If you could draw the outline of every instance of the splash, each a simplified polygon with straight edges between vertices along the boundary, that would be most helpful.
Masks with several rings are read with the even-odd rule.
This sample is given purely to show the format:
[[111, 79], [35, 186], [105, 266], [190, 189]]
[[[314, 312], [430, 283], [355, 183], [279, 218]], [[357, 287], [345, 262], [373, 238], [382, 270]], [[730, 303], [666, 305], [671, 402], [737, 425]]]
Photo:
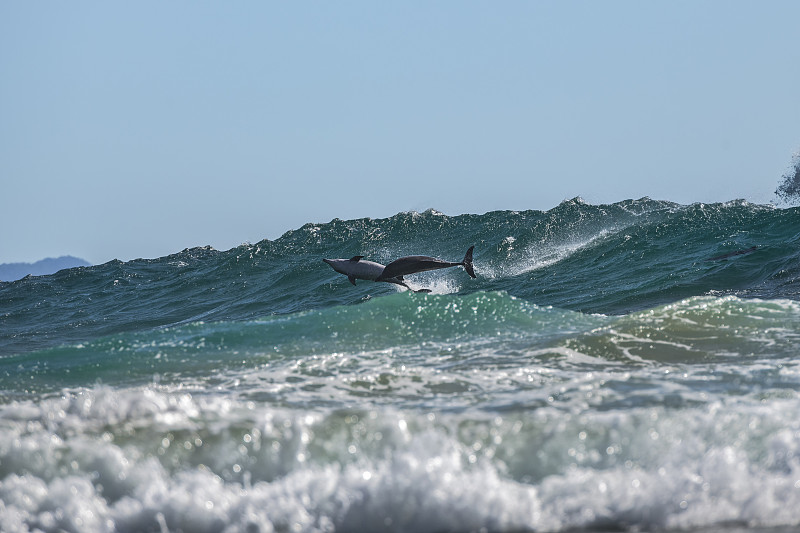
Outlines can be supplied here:
[[516, 246], [516, 238], [512, 236], [507, 237], [501, 242], [501, 246], [508, 256], [508, 260], [502, 264], [479, 266], [475, 269], [481, 276], [491, 279], [498, 279], [522, 275], [533, 271], [545, 269], [562, 261], [579, 252], [592, 246], [615, 233], [615, 229], [601, 229], [594, 234], [569, 239], [563, 242], [549, 243], [537, 242], [526, 246], [517, 253]]
[[800, 149], [794, 154], [790, 168], [782, 178], [783, 182], [779, 186], [775, 192], [779, 199], [784, 202], [791, 203], [795, 203], [800, 201]]

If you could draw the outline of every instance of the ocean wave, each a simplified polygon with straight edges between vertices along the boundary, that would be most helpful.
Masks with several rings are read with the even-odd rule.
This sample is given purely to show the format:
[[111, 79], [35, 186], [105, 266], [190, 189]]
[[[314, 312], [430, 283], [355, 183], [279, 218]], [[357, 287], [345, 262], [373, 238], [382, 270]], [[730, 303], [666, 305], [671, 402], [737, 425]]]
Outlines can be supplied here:
[[[476, 281], [459, 270], [428, 272], [407, 279], [416, 288], [427, 287], [439, 294], [503, 291], [536, 304], [590, 313], [625, 314], [700, 295], [713, 294], [770, 299], [797, 299], [800, 294], [800, 211], [736, 202], [682, 206], [646, 198], [596, 206], [572, 199], [548, 211], [500, 211], [477, 215], [447, 216], [432, 210], [422, 213], [402, 213], [386, 219], [335, 220], [324, 224], [308, 224], [277, 239], [220, 251], [207, 248], [188, 249], [170, 256], [71, 269], [50, 276], [32, 277], [0, 285], [0, 356], [26, 352], [64, 344], [73, 344], [109, 335], [203, 321], [244, 320], [352, 304], [397, 292], [397, 287], [361, 281], [354, 287], [322, 263], [320, 258], [361, 255], [384, 264], [402, 255], [421, 253], [458, 261], [469, 246], [475, 245]], [[708, 260], [741, 250], [753, 252], [713, 261]]]
[[303, 414], [262, 404], [143, 388], [112, 390], [103, 387], [73, 391], [42, 402], [0, 407], [0, 528], [4, 531], [283, 531], [560, 531], [574, 529], [694, 529], [720, 527], [788, 527], [800, 522], [800, 443], [796, 396], [765, 404], [732, 398], [679, 411], [662, 405], [587, 415], [551, 409], [505, 414], [414, 412], [385, 409], [313, 410]]
[[[793, 368], [800, 340], [800, 304], [794, 300], [743, 299], [733, 296], [700, 296], [622, 316], [593, 314], [536, 305], [502, 292], [438, 295], [403, 292], [372, 299], [358, 305], [346, 305], [241, 321], [198, 322], [153, 330], [117, 334], [88, 342], [0, 358], [0, 396], [10, 400], [53, 394], [65, 387], [87, 387], [99, 381], [113, 386], [174, 385], [192, 393], [210, 390], [292, 406], [319, 405], [345, 408], [366, 397], [381, 404], [420, 408], [447, 397], [450, 409], [464, 409], [476, 405], [500, 409], [511, 396], [514, 402], [542, 406], [550, 396], [581, 396], [580, 373], [613, 374], [633, 370], [656, 381], [659, 373], [674, 366], [686, 375], [684, 391], [689, 398], [692, 380], [703, 379], [706, 387], [717, 381], [719, 391], [738, 394], [762, 380], [781, 382], [781, 373]], [[596, 407], [621, 401], [648, 403], [649, 386], [639, 391], [612, 377], [602, 390], [591, 399]], [[758, 364], [767, 369], [748, 378]], [[715, 373], [707, 377], [708, 365], [714, 365]]]

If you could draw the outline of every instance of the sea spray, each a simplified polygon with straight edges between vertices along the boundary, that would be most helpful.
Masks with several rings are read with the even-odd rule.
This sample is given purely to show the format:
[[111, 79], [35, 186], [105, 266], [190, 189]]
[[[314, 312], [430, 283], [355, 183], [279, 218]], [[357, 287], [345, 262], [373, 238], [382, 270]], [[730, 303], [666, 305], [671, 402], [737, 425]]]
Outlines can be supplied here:
[[800, 150], [794, 154], [789, 168], [783, 176], [781, 183], [775, 192], [776, 196], [782, 201], [791, 204], [796, 204], [800, 198]]

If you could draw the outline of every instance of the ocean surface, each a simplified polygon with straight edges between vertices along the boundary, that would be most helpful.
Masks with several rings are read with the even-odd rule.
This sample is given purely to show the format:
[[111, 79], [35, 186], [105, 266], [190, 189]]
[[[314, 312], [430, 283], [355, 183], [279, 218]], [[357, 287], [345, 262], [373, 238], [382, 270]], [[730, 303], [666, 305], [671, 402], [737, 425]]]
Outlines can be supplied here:
[[[685, 205], [645, 199], [593, 206], [575, 198], [549, 210], [446, 216], [435, 211], [306, 225], [277, 238], [222, 251], [196, 247], [163, 258], [118, 261], [0, 284], [0, 531], [141, 532], [349, 532], [698, 531], [795, 530], [800, 520], [800, 209], [733, 202]], [[417, 294], [393, 285], [359, 280], [355, 287], [320, 260], [358, 255], [385, 264], [401, 256], [423, 254], [458, 262], [473, 244], [476, 280], [459, 267], [405, 277], [413, 288], [430, 288], [431, 294]]]

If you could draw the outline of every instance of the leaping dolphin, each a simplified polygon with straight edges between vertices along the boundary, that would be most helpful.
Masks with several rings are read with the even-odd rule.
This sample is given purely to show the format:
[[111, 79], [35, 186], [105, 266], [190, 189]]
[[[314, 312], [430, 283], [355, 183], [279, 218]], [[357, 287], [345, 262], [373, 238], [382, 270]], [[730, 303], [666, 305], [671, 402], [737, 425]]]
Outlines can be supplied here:
[[[333, 268], [336, 272], [346, 275], [351, 283], [355, 285], [357, 279], [385, 282], [400, 285], [412, 290], [405, 282], [403, 276], [421, 272], [458, 266], [463, 266], [465, 270], [472, 278], [476, 278], [473, 268], [473, 254], [474, 246], [470, 246], [462, 262], [449, 262], [427, 256], [408, 256], [397, 259], [385, 266], [375, 262], [363, 260], [363, 256], [355, 256], [349, 259], [323, 259], [323, 261]], [[427, 288], [414, 292], [430, 292]]]

